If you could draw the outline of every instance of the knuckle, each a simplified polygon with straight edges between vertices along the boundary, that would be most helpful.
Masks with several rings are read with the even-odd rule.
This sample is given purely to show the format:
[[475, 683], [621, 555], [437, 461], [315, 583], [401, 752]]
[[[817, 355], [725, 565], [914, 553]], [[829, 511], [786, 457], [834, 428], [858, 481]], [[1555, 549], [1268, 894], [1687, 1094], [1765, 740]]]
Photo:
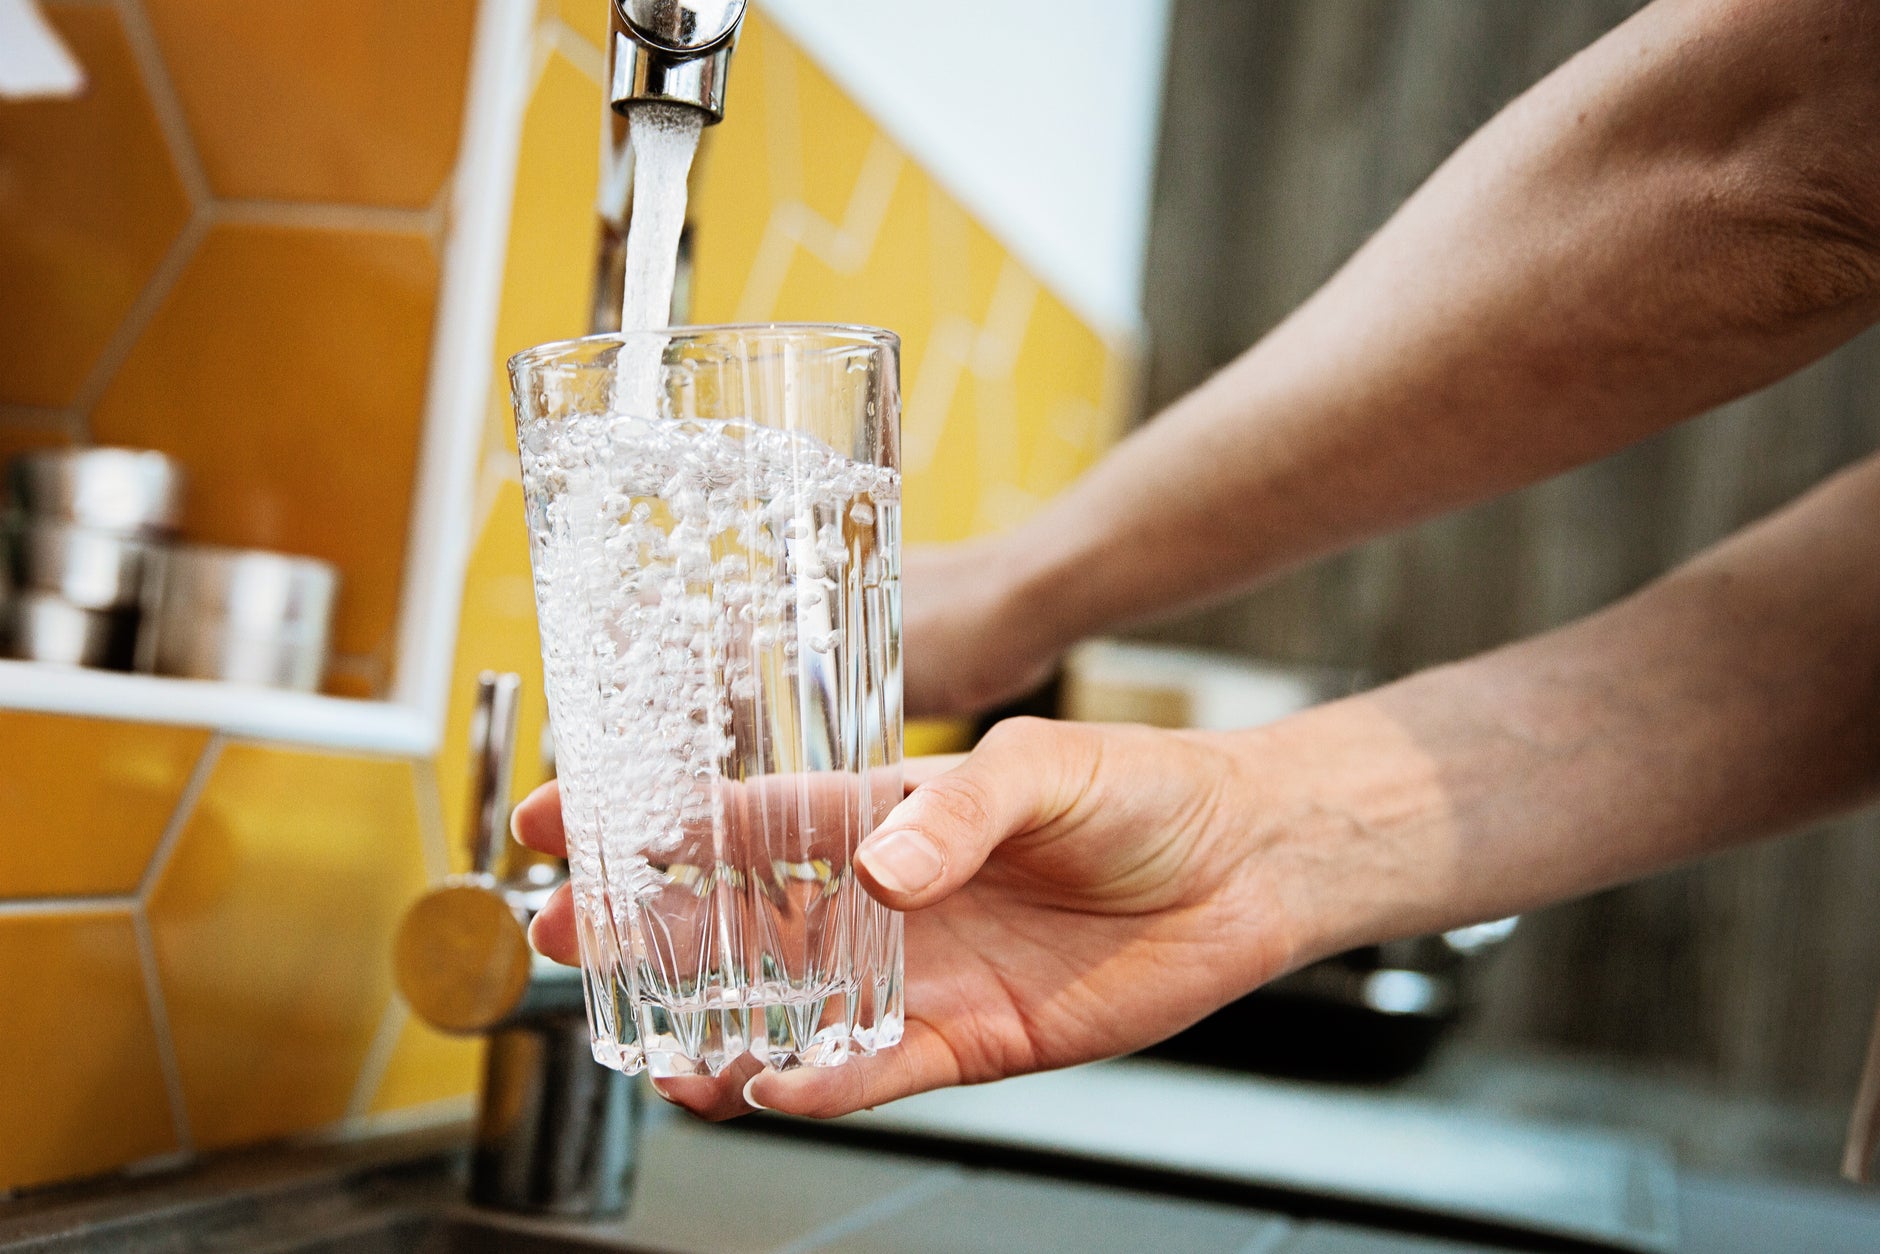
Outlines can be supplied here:
[[993, 825], [993, 813], [990, 799], [982, 784], [968, 776], [954, 775], [935, 780], [923, 789], [927, 794], [927, 805], [939, 811], [942, 818], [958, 826], [974, 832], [984, 832]]
[[1039, 807], [1054, 808], [1055, 800], [1067, 792], [1082, 791], [1101, 757], [1103, 736], [1116, 728], [1026, 716], [1005, 720], [991, 729], [982, 741], [1001, 760], [1019, 759], [1027, 769], [1023, 779]]
[[994, 725], [981, 740], [982, 745], [1016, 750], [1048, 744], [1063, 734], [1063, 725], [1047, 719], [1027, 715], [1008, 718]]
[[866, 1078], [857, 1073], [862, 1069], [851, 1064], [833, 1069], [834, 1073], [822, 1084], [816, 1098], [797, 1112], [815, 1119], [831, 1119], [862, 1109], [867, 1097]]

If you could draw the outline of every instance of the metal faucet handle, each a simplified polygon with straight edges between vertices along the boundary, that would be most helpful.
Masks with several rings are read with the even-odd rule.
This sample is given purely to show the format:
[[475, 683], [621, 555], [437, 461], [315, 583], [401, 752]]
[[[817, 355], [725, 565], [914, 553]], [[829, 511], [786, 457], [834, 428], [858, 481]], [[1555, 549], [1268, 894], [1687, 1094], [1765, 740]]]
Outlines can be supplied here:
[[636, 1149], [638, 1089], [627, 1076], [593, 1061], [580, 968], [536, 960], [527, 931], [562, 879], [554, 867], [537, 864], [503, 878], [500, 860], [517, 736], [519, 676], [485, 671], [480, 677], [471, 733], [473, 764], [472, 875], [453, 877], [412, 903], [393, 942], [393, 969], [398, 989], [416, 1016], [439, 1030], [455, 1034], [489, 1033], [470, 1188], [472, 1202], [514, 1211], [581, 1218], [617, 1215], [626, 1209]]
[[701, 53], [728, 38], [735, 30], [743, 15], [747, 0], [617, 0], [621, 15], [634, 35], [649, 45], [671, 53], [689, 55]]
[[582, 1005], [579, 969], [536, 962], [528, 941], [528, 926], [563, 878], [551, 865], [536, 865], [505, 876], [507, 803], [517, 741], [520, 676], [486, 671], [480, 677], [470, 736], [472, 760], [471, 874], [454, 877], [424, 895], [409, 908], [394, 943], [394, 973], [401, 992], [421, 1018], [446, 1032], [469, 1033], [578, 1013]]
[[470, 845], [471, 868], [475, 874], [499, 874], [507, 837], [508, 803], [518, 734], [520, 675], [485, 671], [479, 676], [477, 701], [471, 728], [473, 774]]

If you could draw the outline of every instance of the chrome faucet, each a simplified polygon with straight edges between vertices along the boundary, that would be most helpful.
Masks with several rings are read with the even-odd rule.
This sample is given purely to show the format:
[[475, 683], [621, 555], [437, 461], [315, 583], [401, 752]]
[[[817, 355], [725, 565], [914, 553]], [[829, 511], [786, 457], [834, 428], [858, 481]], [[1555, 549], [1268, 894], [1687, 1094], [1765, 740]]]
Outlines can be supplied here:
[[610, 102], [614, 111], [624, 113], [637, 102], [655, 101], [690, 105], [704, 110], [709, 124], [723, 117], [725, 85], [731, 52], [745, 11], [746, 0], [609, 0], [612, 12], [612, 61]]
[[507, 1210], [586, 1218], [620, 1214], [626, 1207], [636, 1147], [638, 1088], [629, 1078], [592, 1060], [580, 973], [532, 953], [527, 926], [566, 876], [566, 865], [522, 861], [507, 841], [508, 800], [517, 731], [518, 675], [482, 674], [471, 734], [473, 762], [470, 870], [422, 897], [408, 912], [395, 942], [394, 965], [399, 989], [416, 1014], [441, 1031], [489, 1036], [471, 1176], [471, 1201]]
[[[566, 877], [566, 864], [521, 863], [506, 838], [520, 679], [515, 674], [483, 674], [471, 733], [474, 777], [469, 870], [422, 897], [407, 913], [394, 946], [398, 987], [416, 1014], [446, 1033], [490, 1035], [471, 1178], [471, 1201], [498, 1208], [585, 1218], [617, 1214], [625, 1210], [637, 1143], [639, 1089], [629, 1078], [592, 1060], [580, 972], [533, 954], [527, 926]], [[625, 160], [629, 113], [637, 103], [656, 102], [699, 108], [708, 124], [722, 120], [729, 62], [747, 0], [608, 0], [611, 16], [608, 164], [601, 191], [602, 238], [591, 330], [618, 328], [629, 178]], [[673, 318], [683, 322], [689, 303], [689, 238], [683, 236]]]
[[[598, 201], [600, 224], [589, 329], [594, 334], [619, 331], [625, 272], [625, 249], [631, 191], [630, 112], [637, 103], [656, 102], [697, 107], [708, 125], [722, 120], [728, 63], [746, 9], [746, 0], [606, 0], [611, 16], [609, 109], [603, 124], [602, 178]], [[689, 224], [681, 239], [671, 317], [675, 325], [690, 320], [691, 234]]]

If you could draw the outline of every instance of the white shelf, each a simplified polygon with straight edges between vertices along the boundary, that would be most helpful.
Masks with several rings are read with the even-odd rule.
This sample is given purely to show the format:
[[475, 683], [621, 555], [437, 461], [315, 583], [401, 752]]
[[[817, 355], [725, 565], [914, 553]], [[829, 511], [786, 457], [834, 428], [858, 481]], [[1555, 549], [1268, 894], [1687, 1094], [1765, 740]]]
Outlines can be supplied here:
[[534, 85], [534, 0], [478, 0], [477, 32], [466, 96], [464, 138], [452, 185], [450, 222], [432, 346], [420, 458], [414, 487], [390, 700], [356, 700], [223, 683], [70, 668], [0, 659], [0, 708], [133, 722], [203, 728], [236, 737], [367, 753], [415, 757], [435, 754], [448, 704], [462, 594], [475, 521], [472, 512], [485, 423], [522, 121]]
[[113, 672], [0, 659], [0, 708], [135, 722], [203, 728], [237, 737], [370, 753], [409, 756], [429, 755], [436, 749], [435, 724], [422, 711], [393, 702], [358, 700], [226, 683]]

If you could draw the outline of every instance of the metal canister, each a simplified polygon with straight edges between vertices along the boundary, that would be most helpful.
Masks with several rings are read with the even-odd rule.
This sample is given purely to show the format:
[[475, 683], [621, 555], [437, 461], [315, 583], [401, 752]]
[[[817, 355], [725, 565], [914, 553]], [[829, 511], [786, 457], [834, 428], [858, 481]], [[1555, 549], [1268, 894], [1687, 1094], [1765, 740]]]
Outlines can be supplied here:
[[0, 652], [24, 660], [133, 670], [140, 658], [139, 632], [144, 610], [158, 591], [164, 547], [180, 519], [183, 475], [176, 461], [155, 451], [115, 448], [38, 450], [15, 458], [5, 470], [11, 513], [4, 519], [5, 571], [16, 592], [12, 612], [0, 619]]
[[93, 610], [135, 609], [154, 596], [160, 576], [164, 545], [152, 539], [52, 520], [30, 517], [15, 519], [10, 529], [10, 564], [12, 580], [18, 589], [56, 594], [75, 607]]
[[318, 689], [325, 670], [338, 574], [333, 565], [311, 558], [266, 551], [186, 545], [173, 548], [165, 560], [161, 590], [154, 609], [153, 669], [162, 674], [310, 691]]
[[89, 609], [77, 606], [52, 593], [26, 590], [14, 592], [6, 627], [7, 652], [17, 658], [54, 664], [132, 670], [137, 646], [139, 622], [137, 610]]

